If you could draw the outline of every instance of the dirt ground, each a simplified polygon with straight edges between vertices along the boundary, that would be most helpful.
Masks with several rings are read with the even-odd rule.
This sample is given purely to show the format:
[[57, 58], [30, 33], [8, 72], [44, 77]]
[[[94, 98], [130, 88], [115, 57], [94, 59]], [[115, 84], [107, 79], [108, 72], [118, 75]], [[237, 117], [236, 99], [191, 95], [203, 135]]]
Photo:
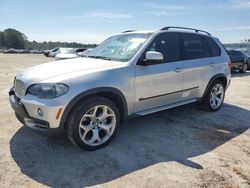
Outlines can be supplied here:
[[25, 187], [86, 187], [90, 186], [103, 187], [175, 187], [250, 187], [250, 83], [250, 72], [243, 74], [237, 73], [233, 74], [231, 84], [226, 95], [225, 103], [219, 112], [211, 113], [199, 110], [196, 105], [189, 105], [129, 120], [122, 125], [116, 137], [111, 144], [101, 150], [90, 152], [82, 150], [74, 146], [65, 138], [57, 139], [44, 137], [22, 126], [16, 119], [8, 101], [8, 90], [12, 86], [14, 75], [27, 67], [52, 60], [41, 55], [14, 55], [0, 54], [0, 176], [0, 187], [6, 188]]

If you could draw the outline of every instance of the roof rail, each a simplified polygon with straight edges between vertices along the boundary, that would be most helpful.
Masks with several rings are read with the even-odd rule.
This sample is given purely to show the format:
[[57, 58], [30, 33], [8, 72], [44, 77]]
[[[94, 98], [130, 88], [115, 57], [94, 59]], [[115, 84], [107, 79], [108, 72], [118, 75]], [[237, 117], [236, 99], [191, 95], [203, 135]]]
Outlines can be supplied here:
[[201, 30], [192, 28], [180, 27], [172, 26], [168, 26], [161, 29], [162, 30], [177, 29], [190, 30], [192, 30], [198, 33], [201, 32], [206, 33], [208, 35], [212, 35], [206, 31]]
[[126, 30], [128, 31], [124, 31], [121, 33], [125, 33], [137, 31], [135, 30]]

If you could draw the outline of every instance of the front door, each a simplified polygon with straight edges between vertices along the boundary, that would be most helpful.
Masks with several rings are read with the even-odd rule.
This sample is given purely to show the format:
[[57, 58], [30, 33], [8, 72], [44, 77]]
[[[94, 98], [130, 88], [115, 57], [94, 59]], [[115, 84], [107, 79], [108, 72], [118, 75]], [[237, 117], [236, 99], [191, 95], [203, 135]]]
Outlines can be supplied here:
[[164, 57], [164, 63], [145, 65], [137, 65], [136, 68], [135, 91], [136, 104], [135, 105], [135, 111], [138, 112], [145, 110], [163, 106], [169, 104], [175, 103], [179, 101], [182, 97], [182, 93], [183, 85], [182, 86], [183, 79], [181, 69], [182, 71], [182, 64], [179, 60], [178, 44], [179, 39], [178, 34], [174, 33], [160, 33], [149, 46], [146, 51], [156, 51], [162, 53]]

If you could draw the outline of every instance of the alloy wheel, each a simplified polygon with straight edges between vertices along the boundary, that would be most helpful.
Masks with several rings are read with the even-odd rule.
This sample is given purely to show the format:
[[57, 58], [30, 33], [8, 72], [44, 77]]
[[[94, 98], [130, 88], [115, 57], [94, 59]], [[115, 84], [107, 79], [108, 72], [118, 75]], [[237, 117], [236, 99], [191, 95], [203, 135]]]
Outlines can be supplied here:
[[105, 105], [97, 105], [92, 108], [86, 112], [83, 116], [80, 121], [79, 128], [79, 133], [80, 137], [84, 143], [90, 146], [98, 146], [104, 143], [113, 135], [116, 125], [116, 117], [114, 111], [109, 107]]
[[216, 84], [211, 91], [210, 104], [212, 108], [212, 109], [216, 110], [217, 109], [221, 106], [222, 103], [224, 98], [224, 87], [220, 84]]

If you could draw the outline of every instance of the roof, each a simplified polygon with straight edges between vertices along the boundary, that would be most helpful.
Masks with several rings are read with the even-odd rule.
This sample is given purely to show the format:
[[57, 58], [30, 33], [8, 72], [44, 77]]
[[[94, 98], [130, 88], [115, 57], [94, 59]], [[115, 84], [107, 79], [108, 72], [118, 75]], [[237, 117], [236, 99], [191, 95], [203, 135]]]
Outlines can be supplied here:
[[143, 31], [137, 30], [139, 31], [135, 30], [130, 30], [122, 32], [123, 33], [145, 33], [145, 34], [149, 33], [153, 33], [161, 31], [177, 31], [178, 29], [178, 32], [187, 33], [197, 33], [210, 36], [212, 35], [206, 31], [198, 29], [184, 27], [168, 26], [163, 28], [162, 28], [159, 30], [141, 30]]

